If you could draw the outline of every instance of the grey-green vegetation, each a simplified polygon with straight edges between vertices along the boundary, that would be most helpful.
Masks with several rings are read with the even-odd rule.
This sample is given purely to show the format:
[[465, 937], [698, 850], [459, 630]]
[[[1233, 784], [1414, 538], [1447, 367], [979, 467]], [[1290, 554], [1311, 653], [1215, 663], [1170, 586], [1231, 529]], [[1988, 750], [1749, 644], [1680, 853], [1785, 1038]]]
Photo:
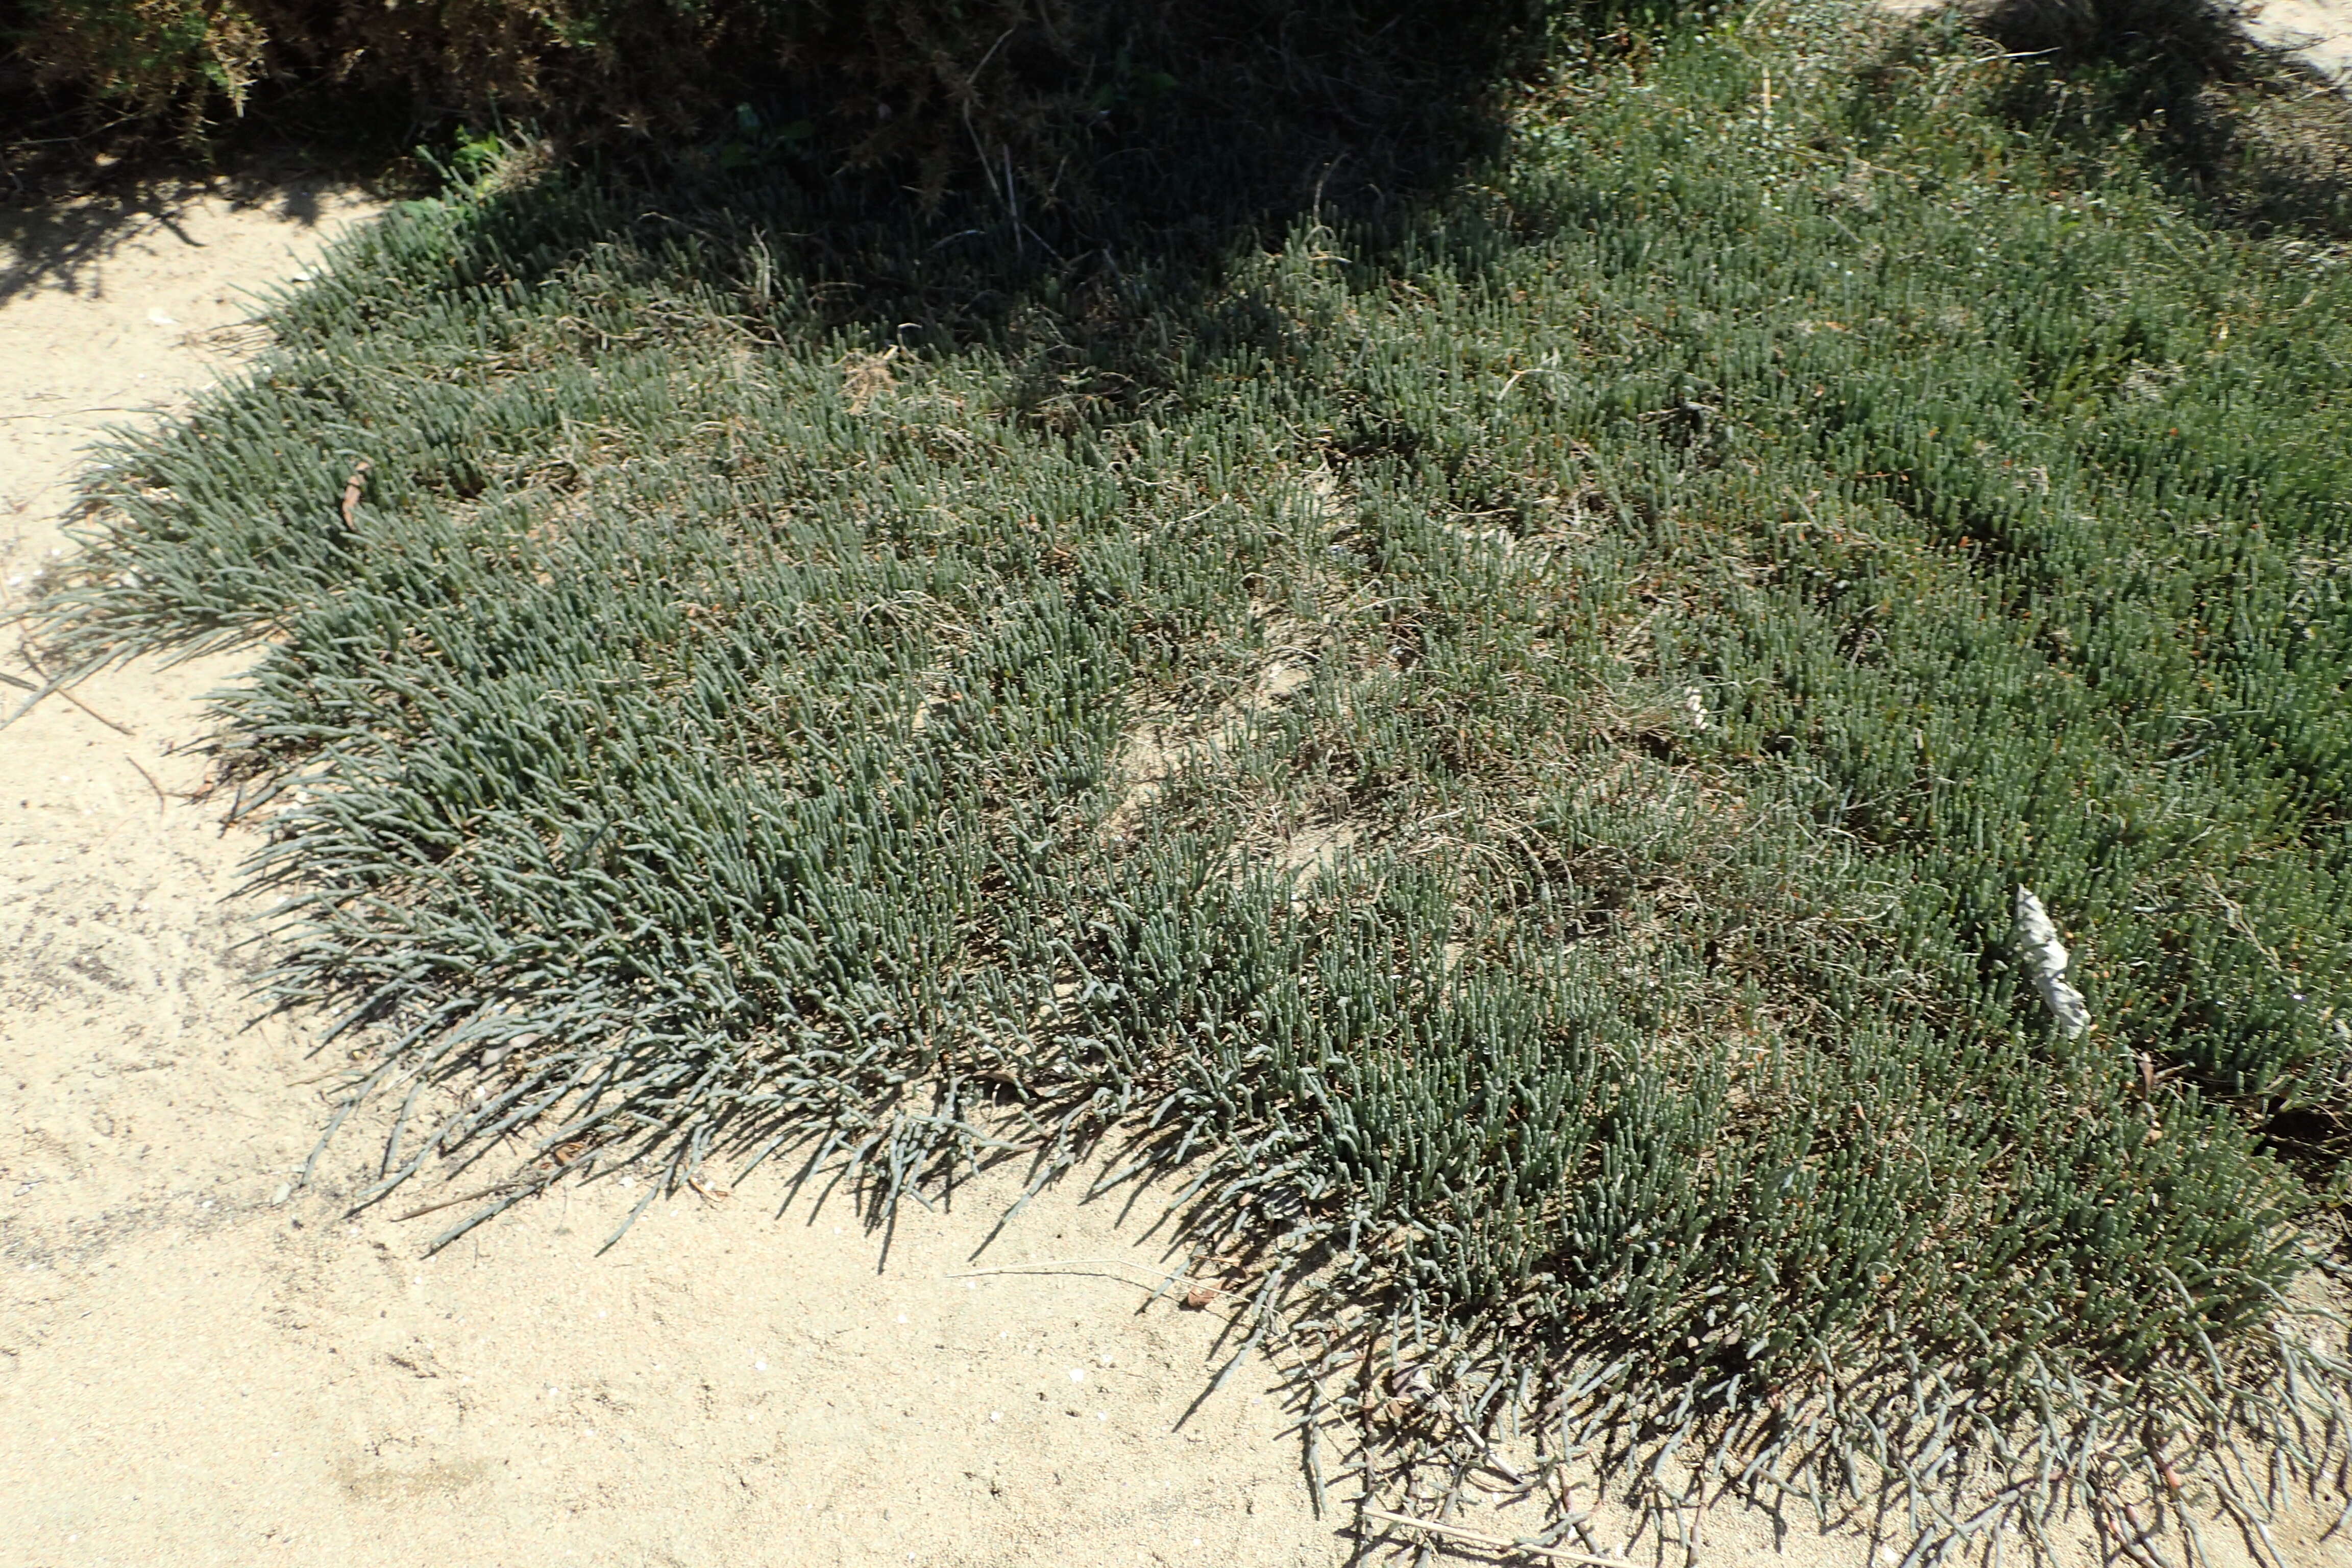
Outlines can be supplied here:
[[[2080, 1507], [2130, 1556], [2201, 1509], [2249, 1521], [2343, 1464], [2342, 1361], [2284, 1306], [2329, 1259], [2336, 1189], [2326, 1136], [2346, 1106], [2347, 655], [2352, 655], [2352, 267], [2325, 201], [2256, 211], [2193, 190], [2114, 79], [2011, 57], [1963, 30], [1807, 5], [1566, 34], [1564, 61], [1511, 104], [1507, 146], [1417, 187], [1173, 240], [1010, 209], [1001, 190], [933, 211], [740, 153], [656, 187], [583, 174], [412, 205], [275, 310], [282, 347], [173, 430], [120, 447], [98, 477], [87, 553], [42, 633], [84, 662], [145, 648], [259, 644], [253, 677], [219, 699], [226, 766], [271, 831], [257, 873], [284, 890], [274, 992], [331, 1007], [356, 1088], [412, 1105], [361, 1203], [424, 1178], [491, 1188], [444, 1239], [558, 1178], [651, 1164], [666, 1180], [849, 1160], [891, 1202], [977, 1160], [1029, 1155], [1050, 1172], [1098, 1136], [1189, 1177], [1192, 1256], [1251, 1283], [1249, 1330], [1286, 1348], [1317, 1486], [1345, 1462], [1444, 1492], [1500, 1436], [1612, 1462], [1672, 1534], [1687, 1489], [1738, 1488], [1811, 1511], [1891, 1478], [1919, 1558], [2031, 1539]], [[2058, 915], [2098, 1027], [2059, 1034], [2007, 947], [2019, 882]]]

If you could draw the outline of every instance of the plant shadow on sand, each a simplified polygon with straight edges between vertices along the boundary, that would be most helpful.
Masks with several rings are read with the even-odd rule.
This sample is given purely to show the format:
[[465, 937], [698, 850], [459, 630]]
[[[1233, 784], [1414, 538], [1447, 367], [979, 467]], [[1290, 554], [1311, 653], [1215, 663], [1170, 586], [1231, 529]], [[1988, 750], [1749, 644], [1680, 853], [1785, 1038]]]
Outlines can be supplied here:
[[180, 226], [193, 205], [213, 200], [237, 209], [264, 209], [307, 230], [322, 221], [322, 193], [363, 191], [385, 197], [416, 193], [420, 170], [414, 150], [420, 125], [395, 101], [331, 90], [264, 97], [250, 118], [211, 127], [202, 140], [131, 117], [113, 121], [92, 107], [53, 101], [15, 69], [0, 69], [0, 304], [45, 288], [76, 294], [94, 287], [107, 258], [126, 244], [160, 229], [182, 244], [196, 244]]
[[57, 288], [74, 293], [87, 288], [119, 247], [158, 229], [189, 246], [199, 244], [180, 227], [183, 214], [194, 201], [225, 195], [236, 206], [263, 205], [306, 227], [317, 224], [322, 213], [316, 185], [275, 171], [255, 171], [226, 178], [191, 177], [184, 181], [142, 180], [133, 188], [107, 193], [66, 205], [42, 203], [0, 208], [0, 252], [9, 258], [0, 269], [0, 303], [37, 289]]

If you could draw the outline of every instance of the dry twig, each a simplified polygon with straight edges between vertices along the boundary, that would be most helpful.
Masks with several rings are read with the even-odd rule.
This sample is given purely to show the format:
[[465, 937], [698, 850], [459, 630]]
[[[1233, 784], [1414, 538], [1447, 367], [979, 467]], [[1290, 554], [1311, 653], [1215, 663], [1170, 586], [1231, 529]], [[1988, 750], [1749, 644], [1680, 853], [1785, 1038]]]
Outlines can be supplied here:
[[1601, 1568], [1633, 1568], [1628, 1560], [1559, 1548], [1526, 1543], [1442, 1522], [1368, 1507], [1361, 1510], [1363, 1517], [1389, 1524], [1417, 1529], [1451, 1539], [1499, 1550], [1538, 1555], [1555, 1561], [1598, 1566]]
[[372, 468], [372, 461], [362, 458], [349, 478], [341, 501], [341, 515], [345, 527], [354, 526], [356, 507], [362, 492], [365, 478]]

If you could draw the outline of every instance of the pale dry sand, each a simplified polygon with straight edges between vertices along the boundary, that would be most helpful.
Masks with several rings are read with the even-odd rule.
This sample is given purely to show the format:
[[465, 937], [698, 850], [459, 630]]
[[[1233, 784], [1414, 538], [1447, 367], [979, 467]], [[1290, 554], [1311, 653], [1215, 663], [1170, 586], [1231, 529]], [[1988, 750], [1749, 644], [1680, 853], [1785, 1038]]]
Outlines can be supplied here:
[[[247, 998], [255, 910], [232, 896], [247, 837], [179, 795], [202, 783], [203, 692], [237, 678], [231, 658], [112, 671], [0, 731], [0, 1564], [1336, 1564], [1360, 1550], [1343, 1489], [1331, 1517], [1314, 1517], [1272, 1367], [1255, 1362], [1194, 1409], [1221, 1355], [1218, 1319], [1145, 1301], [1162, 1246], [1144, 1233], [1155, 1204], [1079, 1203], [1076, 1183], [1047, 1193], [975, 1263], [972, 1255], [1016, 1188], [1008, 1174], [963, 1192], [950, 1212], [905, 1211], [887, 1254], [842, 1203], [782, 1205], [784, 1182], [762, 1176], [727, 1199], [658, 1202], [616, 1249], [596, 1252], [635, 1194], [606, 1183], [524, 1205], [428, 1260], [420, 1246], [446, 1215], [402, 1225], [399, 1204], [347, 1222], [333, 1197], [360, 1184], [377, 1146], [361, 1126], [336, 1146], [318, 1191], [277, 1201], [329, 1113], [299, 1020], [259, 1019]], [[0, 608], [16, 605], [53, 550], [78, 451], [103, 423], [163, 415], [257, 342], [240, 291], [296, 278], [327, 237], [371, 210], [346, 193], [285, 190], [155, 202], [160, 216], [0, 221]], [[1703, 1563], [1844, 1568], [1895, 1560], [1864, 1531], [1775, 1533], [1760, 1516], [1725, 1510], [1706, 1523]], [[2352, 1561], [2298, 1523], [2282, 1540], [2292, 1563]], [[1626, 1521], [1602, 1507], [1599, 1538], [1613, 1546]]]
[[2252, 0], [2247, 8], [2247, 28], [2262, 42], [2296, 56], [2314, 69], [2340, 81], [2352, 79], [2352, 0]]

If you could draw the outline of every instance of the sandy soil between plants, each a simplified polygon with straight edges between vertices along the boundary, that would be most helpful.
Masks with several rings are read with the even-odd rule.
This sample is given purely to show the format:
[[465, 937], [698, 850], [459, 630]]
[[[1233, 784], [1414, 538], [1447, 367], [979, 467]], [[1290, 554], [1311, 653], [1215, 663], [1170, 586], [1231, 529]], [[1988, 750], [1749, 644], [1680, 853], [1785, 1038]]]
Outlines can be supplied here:
[[[604, 1183], [523, 1206], [427, 1260], [428, 1222], [339, 1212], [377, 1148], [362, 1127], [340, 1142], [315, 1192], [279, 1198], [328, 1114], [298, 1020], [259, 1019], [247, 997], [254, 910], [232, 895], [247, 837], [186, 793], [202, 782], [203, 693], [237, 677], [237, 659], [116, 670], [0, 731], [0, 1564], [1333, 1564], [1359, 1549], [1346, 1501], [1315, 1518], [1271, 1367], [1253, 1361], [1213, 1398], [1200, 1398], [1222, 1354], [1218, 1316], [1145, 1304], [1162, 1247], [1145, 1232], [1157, 1205], [1078, 1202], [1076, 1182], [1048, 1194], [973, 1259], [1014, 1187], [1009, 1177], [965, 1189], [949, 1213], [907, 1210], [887, 1251], [841, 1202], [785, 1204], [783, 1180], [758, 1179], [730, 1198], [657, 1203], [617, 1249], [596, 1252], [633, 1195]], [[0, 608], [14, 607], [55, 550], [79, 451], [104, 425], [165, 415], [259, 342], [244, 292], [297, 279], [326, 239], [372, 209], [345, 192], [286, 186], [0, 218]], [[1896, 1553], [1859, 1535], [1774, 1537], [1760, 1517], [1711, 1520], [1703, 1563], [1893, 1563]], [[2300, 1530], [2281, 1542], [2295, 1563], [2327, 1560]], [[24, 675], [13, 630], [0, 637], [0, 665]]]

